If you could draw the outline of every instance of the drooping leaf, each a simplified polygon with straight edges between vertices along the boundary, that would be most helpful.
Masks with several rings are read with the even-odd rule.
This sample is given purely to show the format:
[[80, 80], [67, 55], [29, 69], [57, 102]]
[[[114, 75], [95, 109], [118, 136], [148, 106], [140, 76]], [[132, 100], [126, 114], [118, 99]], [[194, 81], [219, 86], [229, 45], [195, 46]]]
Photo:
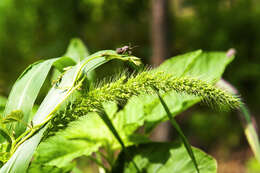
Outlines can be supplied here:
[[64, 67], [68, 67], [71, 66], [76, 65], [76, 63], [72, 58], [64, 56], [65, 57], [61, 57], [53, 63], [53, 65], [59, 72], [63, 72], [65, 71]]
[[[36, 99], [41, 87], [42, 86], [49, 71], [53, 63], [56, 59], [52, 59], [50, 60], [45, 61], [41, 62], [38, 62], [28, 67], [17, 80], [12, 88], [7, 101], [3, 117], [4, 118], [14, 110], [21, 110], [23, 113], [23, 121], [27, 123], [29, 118], [30, 112]], [[21, 123], [17, 123], [19, 124], [12, 124], [8, 125], [7, 129], [11, 132], [11, 129], [15, 129], [15, 133], [17, 137], [18, 136], [25, 130], [26, 126]]]
[[[65, 55], [69, 57], [64, 57], [42, 61], [33, 64], [28, 67], [20, 76], [15, 83], [9, 95], [7, 103], [5, 109], [3, 117], [7, 116], [11, 111], [16, 110], [20, 110], [24, 113], [23, 121], [27, 123], [29, 118], [29, 115], [38, 94], [49, 72], [52, 65], [55, 64], [55, 66], [61, 70], [65, 67], [75, 65], [74, 61], [78, 62], [82, 58], [87, 57], [85, 56], [89, 54], [87, 50], [83, 44], [79, 39], [73, 39]], [[11, 130], [11, 126], [14, 126], [16, 136], [18, 136], [25, 130], [26, 126], [22, 123], [14, 124], [8, 127], [9, 131]]]
[[[33, 119], [33, 125], [36, 126], [42, 123], [47, 117], [52, 115], [65, 100], [69, 95], [71, 92], [70, 90], [62, 89], [62, 87], [65, 88], [69, 86], [73, 89], [73, 84], [74, 80], [71, 80], [77, 71], [77, 66], [69, 70], [65, 73], [62, 81], [59, 86], [61, 89], [57, 88], [54, 86], [49, 92], [43, 101], [35, 115]], [[24, 142], [20, 145], [7, 163], [1, 168], [0, 172], [7, 173], [11, 173], [20, 171], [21, 173], [25, 172], [28, 166], [34, 152], [39, 143], [46, 128], [42, 128], [39, 132], [35, 134], [30, 138]]]
[[66, 53], [53, 64], [60, 72], [64, 72], [64, 67], [72, 66], [79, 62], [89, 55], [89, 54], [88, 50], [80, 39], [75, 38], [71, 40], [67, 49]]
[[[135, 168], [130, 161], [134, 160], [141, 172], [152, 173], [156, 172], [157, 173], [167, 173], [171, 172], [178, 173], [192, 173], [197, 172], [184, 146], [178, 142], [166, 143], [160, 143], [153, 142], [151, 143], [143, 144], [136, 146], [129, 147], [128, 149], [131, 154], [131, 158], [128, 158], [121, 152], [112, 171], [114, 173], [118, 172], [127, 173], [137, 173]], [[198, 167], [201, 173], [217, 173], [217, 165], [215, 160], [210, 156], [198, 149], [192, 148], [198, 163]]]

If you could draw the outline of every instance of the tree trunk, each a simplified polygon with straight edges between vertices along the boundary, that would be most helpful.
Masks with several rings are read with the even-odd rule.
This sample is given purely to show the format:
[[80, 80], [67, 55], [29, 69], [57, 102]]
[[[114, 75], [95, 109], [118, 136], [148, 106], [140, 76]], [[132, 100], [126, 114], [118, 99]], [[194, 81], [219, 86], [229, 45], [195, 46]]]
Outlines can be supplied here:
[[168, 24], [167, 19], [168, 21], [168, 0], [152, 0], [152, 11], [151, 30], [152, 52], [152, 56], [151, 63], [155, 66], [159, 65], [164, 59], [168, 57], [169, 53], [167, 35], [168, 37], [168, 27], [167, 29]]
[[[152, 0], [152, 10], [151, 31], [152, 53], [152, 55], [151, 62], [153, 66], [157, 66], [163, 62], [163, 60], [169, 56], [168, 40], [169, 36], [167, 27], [169, 26], [167, 20], [168, 22], [168, 4], [169, 6], [168, 0]], [[170, 140], [170, 136], [171, 126], [169, 122], [165, 122], [160, 124], [159, 124], [153, 132], [151, 136], [152, 141], [153, 140], [160, 141], [166, 141]]]

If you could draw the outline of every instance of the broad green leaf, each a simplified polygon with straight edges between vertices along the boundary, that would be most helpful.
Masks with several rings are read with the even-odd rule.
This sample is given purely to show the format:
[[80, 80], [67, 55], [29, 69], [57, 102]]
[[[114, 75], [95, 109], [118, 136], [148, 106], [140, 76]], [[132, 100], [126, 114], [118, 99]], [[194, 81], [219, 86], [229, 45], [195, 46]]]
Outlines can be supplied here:
[[[233, 56], [228, 58], [225, 52], [203, 52], [197, 51], [174, 57], [166, 61], [160, 66], [154, 70], [163, 71], [170, 73], [178, 77], [182, 76], [182, 77], [186, 76], [191, 77], [198, 78], [205, 81], [209, 83], [215, 84], [220, 78], [224, 71], [226, 67], [234, 58]], [[143, 102], [146, 120], [146, 131], [148, 132], [152, 130], [159, 122], [166, 120], [166, 115], [162, 107], [159, 103], [158, 97], [153, 96], [145, 96], [144, 98], [140, 98]], [[199, 97], [185, 95], [174, 92], [162, 94], [163, 99], [164, 99], [169, 107], [172, 114], [174, 116], [185, 110], [201, 100]]]
[[[89, 113], [78, 120], [70, 123], [68, 127], [64, 130], [57, 133], [56, 135], [49, 138], [47, 140], [40, 144], [35, 156], [35, 161], [43, 163], [43, 164], [61, 167], [65, 166], [72, 160], [83, 155], [89, 156], [94, 152], [98, 151], [99, 147], [109, 146], [111, 150], [119, 149], [120, 145], [118, 141], [99, 115], [95, 113]], [[138, 126], [131, 122], [125, 122], [127, 119], [121, 111], [117, 115], [116, 112], [118, 109], [116, 103], [105, 103], [104, 106], [107, 114], [125, 145], [126, 146], [132, 145], [138, 141], [147, 142], [147, 137], [135, 135], [134, 132]], [[128, 124], [128, 127], [124, 126]]]
[[[113, 169], [112, 172], [133, 173], [137, 173], [136, 169], [130, 161], [134, 160], [141, 172], [152, 173], [156, 172], [157, 173], [167, 173], [171, 172], [178, 173], [192, 173], [197, 172], [184, 146], [178, 142], [166, 143], [161, 143], [151, 142], [153, 143], [142, 144], [136, 147], [136, 146], [129, 147], [128, 149], [131, 154], [131, 158], [128, 158], [121, 152]], [[193, 151], [197, 160], [199, 169], [201, 173], [217, 173], [217, 165], [215, 160], [210, 156], [198, 149], [194, 148], [193, 147]]]
[[114, 147], [119, 148], [119, 144], [115, 138], [98, 114], [94, 113], [90, 113], [87, 115], [82, 117], [77, 121], [71, 123], [69, 127], [68, 127], [63, 131], [59, 132], [54, 136], [47, 139], [47, 140], [40, 144], [35, 156], [35, 161], [48, 165], [60, 167], [66, 166], [72, 160], [83, 155], [89, 156], [94, 152], [98, 151], [99, 147], [107, 145], [114, 145]]
[[183, 72], [183, 76], [188, 76], [195, 77], [208, 82], [209, 83], [213, 83], [215, 84], [221, 77], [226, 67], [234, 58], [234, 56], [230, 57], [228, 57], [226, 56], [226, 52], [203, 52], [192, 64], [189, 69], [186, 70], [184, 74]]
[[155, 70], [168, 72], [177, 77], [184, 76], [182, 75], [190, 69], [191, 69], [195, 61], [201, 56], [202, 52], [201, 50], [197, 50], [197, 51], [192, 52], [176, 56], [169, 59], [165, 61], [157, 68]]

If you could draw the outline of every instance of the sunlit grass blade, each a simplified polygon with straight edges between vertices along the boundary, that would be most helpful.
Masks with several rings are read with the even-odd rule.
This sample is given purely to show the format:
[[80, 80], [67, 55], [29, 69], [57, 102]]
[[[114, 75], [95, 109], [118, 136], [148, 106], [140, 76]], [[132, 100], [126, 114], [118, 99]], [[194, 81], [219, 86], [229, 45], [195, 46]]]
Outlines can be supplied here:
[[[101, 117], [101, 118], [107, 126], [111, 132], [112, 132], [114, 136], [120, 144], [124, 153], [125, 153], [126, 157], [130, 158], [130, 154], [127, 150], [127, 149], [124, 144], [124, 143], [119, 134], [115, 128], [113, 124], [109, 118], [105, 111], [100, 111], [99, 114]], [[136, 169], [138, 173], [141, 173], [138, 167], [134, 161], [132, 161], [132, 163]]]
[[260, 147], [259, 140], [256, 129], [255, 128], [252, 122], [252, 115], [251, 117], [248, 109], [245, 104], [241, 104], [240, 109], [242, 118], [243, 118], [242, 122], [244, 127], [244, 131], [249, 144], [255, 156], [259, 163], [260, 163]]
[[[240, 116], [240, 119], [244, 129], [244, 132], [245, 134], [249, 144], [257, 160], [260, 162], [260, 146], [259, 139], [256, 128], [253, 123], [252, 121], [253, 117], [254, 116], [250, 115], [250, 112], [245, 103], [241, 103], [239, 107], [239, 111], [240, 111], [238, 115]], [[223, 79], [222, 79], [216, 84], [221, 88], [223, 88], [233, 94], [239, 94], [238, 90], [232, 85], [228, 82]]]
[[20, 146], [8, 161], [8, 162], [4, 164], [4, 166], [0, 169], [0, 173], [25, 173], [31, 160], [33, 154], [35, 149], [36, 149], [42, 137], [45, 128], [42, 129], [28, 140], [21, 144]]
[[[22, 140], [16, 142], [17, 144], [13, 151], [14, 153], [5, 165], [1, 168], [0, 173], [7, 173], [19, 172], [24, 173], [28, 167], [30, 161], [34, 152], [38, 145], [46, 128], [41, 127], [45, 125], [45, 121], [56, 112], [61, 105], [70, 95], [76, 88], [72, 88], [67, 90], [61, 89], [54, 86], [49, 92], [40, 106], [36, 114], [33, 119], [34, 130], [27, 130], [28, 132]], [[60, 83], [59, 87], [65, 87], [69, 85], [73, 86], [73, 80], [71, 80], [71, 76], [75, 76], [75, 72], [77, 72], [77, 68], [73, 68], [67, 72], [64, 79], [63, 79], [62, 83]], [[38, 132], [36, 131], [41, 130]]]
[[[33, 64], [27, 68], [17, 80], [14, 85], [8, 98], [3, 117], [5, 117], [13, 111], [16, 110], [21, 110], [23, 113], [23, 121], [27, 123], [29, 118], [30, 112], [32, 109], [33, 105], [42, 86], [53, 63], [56, 59], [46, 60], [48, 61], [38, 62], [34, 64]], [[20, 135], [26, 128], [26, 125], [25, 125], [21, 123], [12, 123], [8, 124], [7, 128], [10, 134], [11, 133], [13, 128], [16, 137]]]
[[194, 165], [196, 170], [198, 173], [200, 172], [198, 166], [198, 165], [190, 144], [182, 131], [180, 127], [173, 117], [172, 116], [169, 109], [167, 105], [164, 101], [159, 92], [157, 88], [153, 87], [155, 91], [158, 96], [160, 101], [164, 108], [171, 123], [176, 130], [178, 134], [183, 142], [186, 149]]

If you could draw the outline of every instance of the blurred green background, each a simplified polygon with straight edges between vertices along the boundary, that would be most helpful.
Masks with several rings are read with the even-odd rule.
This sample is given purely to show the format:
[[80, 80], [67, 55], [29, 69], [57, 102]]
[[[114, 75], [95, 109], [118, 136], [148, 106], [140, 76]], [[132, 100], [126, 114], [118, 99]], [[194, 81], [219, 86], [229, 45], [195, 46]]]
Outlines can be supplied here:
[[[154, 19], [152, 14], [156, 12], [152, 2], [157, 0], [65, 0], [61, 1], [55, 0], [0, 0], [0, 95], [7, 96], [15, 80], [28, 65], [40, 59], [62, 56], [71, 38], [76, 37], [82, 39], [92, 53], [104, 49], [115, 49], [126, 44], [139, 45], [133, 51], [135, 55], [143, 59], [145, 63], [152, 63], [154, 36], [157, 32], [152, 30]], [[198, 49], [218, 51], [225, 51], [231, 48], [235, 48], [237, 52], [236, 58], [224, 74], [224, 78], [236, 86], [259, 124], [260, 83], [260, 1], [255, 0], [162, 0], [162, 3], [167, 3], [163, 10], [165, 11], [166, 26], [163, 31], [166, 36], [167, 53], [168, 57]], [[230, 113], [222, 113], [218, 111], [209, 111], [205, 106], [198, 106], [186, 112], [178, 120], [192, 143], [224, 161], [219, 161], [221, 169], [225, 172], [225, 167], [231, 166], [226, 164], [234, 164], [238, 167], [238, 171], [245, 170], [244, 166], [246, 162], [252, 155], [245, 138], [236, 112]]]

